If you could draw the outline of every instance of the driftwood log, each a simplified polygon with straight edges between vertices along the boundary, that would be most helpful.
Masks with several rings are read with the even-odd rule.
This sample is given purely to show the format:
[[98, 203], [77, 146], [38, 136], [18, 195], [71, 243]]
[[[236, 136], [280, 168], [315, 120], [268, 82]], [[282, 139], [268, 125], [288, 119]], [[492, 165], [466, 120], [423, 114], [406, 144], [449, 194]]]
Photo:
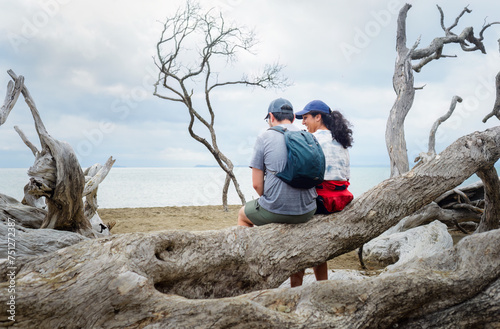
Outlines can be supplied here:
[[0, 193], [0, 221], [7, 222], [9, 217], [13, 220], [19, 225], [28, 228], [40, 228], [47, 213], [45, 210], [23, 204], [13, 198], [6, 195]]
[[[420, 260], [406, 263], [406, 267], [358, 282], [325, 281], [294, 289], [269, 289], [277, 287], [291, 274], [355, 249], [454, 187], [474, 173], [495, 163], [500, 156], [500, 126], [460, 138], [437, 157], [405, 174], [387, 180], [353, 201], [343, 212], [327, 216], [319, 216], [309, 223], [297, 225], [269, 225], [253, 228], [234, 227], [217, 231], [195, 232], [173, 231], [127, 234], [88, 240], [53, 253], [18, 260], [16, 276], [16, 320], [13, 327], [68, 328], [159, 328], [277, 328], [373, 327], [388, 328], [396, 325], [438, 327], [450, 320], [446, 315], [454, 314], [453, 324], [480, 324], [499, 325], [500, 231], [496, 230], [467, 237], [454, 248]], [[0, 265], [0, 290], [5, 291], [9, 283], [7, 264]], [[466, 304], [479, 311], [471, 315], [460, 309]], [[5, 304], [7, 296], [1, 295], [0, 303]]]
[[426, 225], [420, 226], [401, 232], [389, 233], [385, 232], [381, 235], [370, 241], [363, 246], [363, 260], [365, 264], [376, 266], [378, 268], [385, 265], [388, 270], [398, 266], [401, 263], [412, 261], [416, 257], [424, 257], [438, 253], [453, 246], [453, 238], [449, 233], [446, 225], [436, 220], [431, 223]]
[[110, 234], [111, 224], [104, 224], [97, 211], [99, 206], [97, 200], [97, 193], [99, 184], [103, 181], [111, 169], [116, 160], [111, 157], [107, 160], [104, 166], [98, 163], [88, 168], [83, 172], [85, 176], [85, 187], [82, 195], [85, 197], [84, 210], [84, 215], [89, 221], [95, 233], [100, 236], [104, 235], [106, 236]]
[[[110, 234], [108, 225], [105, 225], [97, 212], [98, 207], [97, 196], [98, 186], [106, 177], [116, 160], [115, 161], [111, 156], [104, 165], [98, 163], [84, 170], [83, 173], [85, 181], [85, 186], [82, 194], [85, 199], [84, 206], [84, 215], [90, 223], [93, 229], [98, 236], [106, 235]], [[34, 191], [28, 183], [24, 189], [24, 198], [21, 203], [46, 210], [45, 198], [45, 194]], [[36, 158], [39, 156], [40, 152], [35, 145], [31, 143], [24, 133], [19, 127], [15, 126], [14, 129], [16, 130], [23, 141], [30, 149], [35, 157]]]
[[[69, 144], [56, 140], [49, 135], [42, 121], [34, 101], [24, 83], [21, 88], [21, 92], [32, 114], [41, 145], [41, 151], [37, 152], [34, 164], [29, 169], [30, 182], [28, 186], [28, 192], [37, 198], [44, 197], [47, 205], [47, 214], [40, 228], [49, 228], [77, 232], [85, 236], [91, 237], [95, 236], [89, 221], [84, 215], [83, 208], [83, 191], [85, 182], [83, 173], [73, 149]], [[9, 70], [9, 74], [16, 83], [23, 82], [23, 77], [18, 77], [13, 71]]]

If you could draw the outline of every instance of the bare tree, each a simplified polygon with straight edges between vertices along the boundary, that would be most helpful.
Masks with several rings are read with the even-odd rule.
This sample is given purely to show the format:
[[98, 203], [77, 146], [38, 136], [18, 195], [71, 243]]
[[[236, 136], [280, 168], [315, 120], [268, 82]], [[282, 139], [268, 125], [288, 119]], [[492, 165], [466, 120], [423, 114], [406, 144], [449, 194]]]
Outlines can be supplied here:
[[[444, 37], [435, 38], [427, 48], [418, 49], [419, 39], [410, 50], [406, 45], [406, 18], [411, 5], [407, 4], [400, 11], [398, 18], [396, 47], [398, 54], [393, 79], [393, 83], [397, 98], [391, 110], [386, 129], [386, 143], [390, 158], [391, 172], [391, 177], [401, 175], [409, 170], [408, 158], [404, 133], [404, 121], [413, 104], [416, 89], [420, 89], [414, 87], [413, 71], [418, 72], [427, 64], [434, 60], [445, 57], [456, 57], [443, 54], [444, 45], [458, 43], [463, 51], [479, 51], [487, 53], [483, 43], [485, 30], [499, 22], [484, 24], [476, 38], [472, 27], [466, 27], [460, 35], [452, 32], [462, 17], [471, 11], [468, 7], [464, 8], [450, 27], [445, 27], [443, 10], [439, 7], [441, 27], [445, 33]], [[496, 183], [494, 179], [496, 171], [493, 167], [476, 172], [483, 182], [462, 188], [454, 188], [419, 210], [415, 213], [405, 218], [395, 227], [383, 234], [393, 234], [399, 230], [404, 231], [437, 219], [449, 225], [453, 225], [467, 233], [461, 226], [461, 222], [471, 221], [479, 224], [476, 231], [481, 232], [497, 228], [499, 224], [497, 219], [485, 215], [484, 206], [493, 207], [488, 213], [494, 213], [494, 204], [500, 201], [494, 192]], [[453, 96], [448, 112], [436, 120], [430, 131], [428, 149], [427, 153], [422, 152], [415, 160], [418, 166], [435, 158], [436, 154], [435, 145], [435, 136], [439, 125], [450, 117], [457, 106], [457, 102], [462, 102], [462, 98], [458, 96]], [[498, 100], [500, 96], [499, 81], [499, 75], [497, 75], [497, 100], [493, 110], [483, 121], [498, 113]], [[362, 258], [372, 251], [362, 247], [359, 252], [361, 263], [363, 264]], [[415, 60], [420, 61], [413, 65]]]
[[[393, 86], [397, 96], [396, 100], [392, 107], [386, 128], [386, 144], [389, 154], [392, 177], [405, 173], [409, 170], [409, 165], [404, 130], [404, 121], [413, 104], [415, 93], [414, 78], [413, 71], [418, 72], [427, 64], [434, 60], [445, 57], [453, 57], [442, 53], [446, 44], [458, 44], [464, 52], [479, 51], [487, 53], [483, 43], [484, 37], [483, 35], [487, 28], [500, 22], [489, 23], [483, 26], [477, 37], [472, 27], [467, 27], [458, 35], [452, 31], [464, 14], [472, 12], [466, 7], [449, 27], [445, 27], [443, 10], [438, 6], [441, 17], [441, 26], [446, 36], [435, 38], [427, 47], [418, 49], [419, 40], [409, 49], [407, 45], [406, 28], [406, 18], [411, 5], [405, 4], [399, 14], [396, 44], [397, 56], [393, 78]], [[414, 60], [419, 63], [413, 64]]]
[[[227, 195], [229, 186], [232, 181], [241, 201], [245, 204], [245, 199], [233, 171], [234, 166], [230, 159], [221, 152], [217, 142], [215, 127], [215, 111], [211, 101], [211, 93], [217, 88], [238, 85], [252, 86], [264, 88], [286, 86], [287, 82], [280, 74], [283, 67], [277, 64], [266, 66], [261, 75], [250, 77], [244, 75], [238, 80], [219, 81], [220, 72], [216, 68], [222, 63], [232, 62], [236, 59], [238, 51], [245, 51], [250, 52], [255, 43], [254, 34], [241, 27], [228, 25], [221, 14], [213, 15], [213, 10], [203, 14], [199, 4], [187, 0], [185, 10], [180, 10], [172, 17], [167, 19], [163, 26], [160, 40], [157, 44], [157, 57], [156, 62], [159, 72], [154, 94], [163, 99], [184, 104], [190, 116], [188, 128], [191, 137], [206, 147], [226, 174], [222, 197], [224, 209], [227, 210]], [[210, 135], [209, 139], [204, 138], [201, 133], [195, 132], [194, 125], [200, 124], [207, 129]], [[196, 105], [194, 99], [199, 94], [203, 95], [204, 105]], [[199, 81], [203, 84], [202, 90], [196, 90]], [[161, 94], [159, 90], [160, 85], [164, 90], [165, 94]], [[203, 116], [203, 111], [208, 111], [208, 117]]]

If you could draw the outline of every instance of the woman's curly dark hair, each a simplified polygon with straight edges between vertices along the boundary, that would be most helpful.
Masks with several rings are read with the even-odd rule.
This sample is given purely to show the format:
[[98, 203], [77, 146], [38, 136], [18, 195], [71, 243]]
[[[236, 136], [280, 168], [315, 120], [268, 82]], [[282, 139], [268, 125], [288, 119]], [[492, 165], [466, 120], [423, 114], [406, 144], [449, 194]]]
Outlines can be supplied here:
[[353, 142], [352, 131], [350, 128], [352, 126], [348, 120], [338, 111], [331, 111], [330, 115], [317, 111], [311, 111], [310, 113], [313, 117], [319, 114], [321, 115], [324, 124], [331, 132], [333, 140], [334, 139], [337, 141], [345, 148], [351, 147]]

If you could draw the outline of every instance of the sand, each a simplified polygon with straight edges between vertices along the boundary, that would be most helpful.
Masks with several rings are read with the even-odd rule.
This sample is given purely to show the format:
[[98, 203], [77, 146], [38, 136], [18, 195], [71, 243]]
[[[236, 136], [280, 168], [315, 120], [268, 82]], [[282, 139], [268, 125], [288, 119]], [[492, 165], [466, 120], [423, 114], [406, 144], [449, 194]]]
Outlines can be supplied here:
[[[116, 234], [138, 232], [145, 232], [178, 229], [192, 231], [220, 229], [236, 225], [238, 212], [241, 206], [235, 205], [231, 205], [228, 212], [224, 212], [222, 206], [205, 206], [171, 207], [131, 208], [107, 209], [99, 209], [99, 214], [104, 223], [116, 221], [116, 225], [112, 228], [111, 233]], [[354, 269], [359, 270], [361, 269], [356, 250], [347, 254], [342, 255], [328, 262], [330, 269]]]

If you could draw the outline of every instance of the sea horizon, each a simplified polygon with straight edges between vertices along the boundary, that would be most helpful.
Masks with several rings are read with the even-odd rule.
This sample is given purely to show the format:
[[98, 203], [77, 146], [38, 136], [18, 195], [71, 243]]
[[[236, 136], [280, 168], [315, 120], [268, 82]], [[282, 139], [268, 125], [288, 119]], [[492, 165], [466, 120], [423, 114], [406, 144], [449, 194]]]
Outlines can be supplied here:
[[[131, 208], [154, 207], [222, 205], [222, 190], [225, 178], [225, 172], [218, 167], [113, 167], [108, 175], [100, 185], [97, 195], [99, 208]], [[350, 190], [355, 198], [382, 182], [390, 177], [390, 166], [351, 166]], [[27, 168], [0, 168], [0, 192], [21, 201], [24, 195], [23, 188], [28, 182]], [[247, 166], [236, 166], [233, 171], [247, 202], [258, 197], [252, 186], [251, 179], [251, 169]], [[228, 205], [240, 205], [241, 201], [237, 194], [233, 184], [231, 184], [228, 194]], [[463, 183], [468, 184], [480, 179], [474, 175]]]

